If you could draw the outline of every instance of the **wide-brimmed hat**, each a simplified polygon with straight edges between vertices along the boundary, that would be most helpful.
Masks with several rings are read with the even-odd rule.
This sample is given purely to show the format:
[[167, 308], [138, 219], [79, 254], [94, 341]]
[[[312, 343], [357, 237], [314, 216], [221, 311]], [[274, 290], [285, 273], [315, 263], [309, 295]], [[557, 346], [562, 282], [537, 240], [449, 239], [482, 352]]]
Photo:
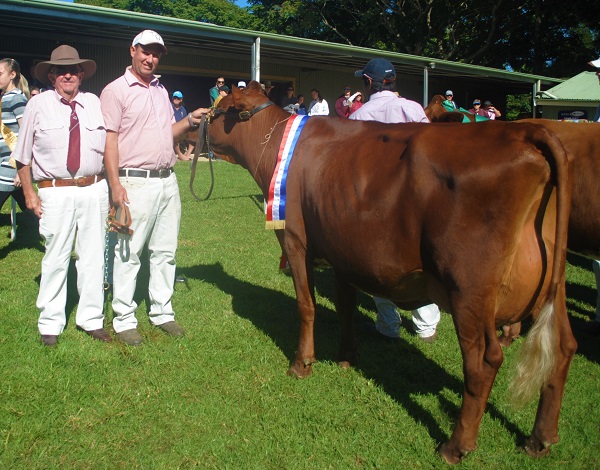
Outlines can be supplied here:
[[35, 68], [35, 75], [38, 80], [44, 83], [49, 83], [48, 74], [51, 67], [55, 65], [57, 66], [80, 65], [85, 74], [84, 79], [92, 76], [96, 70], [96, 64], [93, 60], [87, 59], [81, 59], [77, 50], [71, 46], [65, 45], [61, 45], [52, 51], [50, 60], [38, 63]]
[[596, 60], [589, 61], [588, 64], [596, 68], [600, 68], [600, 58]]

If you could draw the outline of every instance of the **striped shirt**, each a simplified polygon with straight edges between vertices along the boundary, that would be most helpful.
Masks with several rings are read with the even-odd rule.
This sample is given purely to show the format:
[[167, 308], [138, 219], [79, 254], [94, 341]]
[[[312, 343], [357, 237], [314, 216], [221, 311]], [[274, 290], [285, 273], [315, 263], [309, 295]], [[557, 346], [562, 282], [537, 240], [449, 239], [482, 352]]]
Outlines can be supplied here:
[[[27, 103], [27, 99], [20, 89], [14, 89], [2, 95], [2, 123], [16, 136], [18, 136], [19, 130], [18, 119], [22, 118]], [[11, 153], [10, 149], [0, 134], [0, 191], [11, 192], [14, 190], [14, 179], [16, 175], [16, 169], [12, 168], [9, 163]]]
[[[67, 168], [67, 161], [71, 108], [61, 102], [61, 96], [54, 90], [49, 90], [38, 95], [28, 103], [23, 116], [19, 139], [13, 154], [14, 159], [25, 165], [32, 165], [33, 181], [45, 179], [68, 179], [72, 178]], [[106, 131], [98, 97], [91, 93], [79, 91], [73, 100], [77, 103], [76, 110], [80, 124], [81, 152], [81, 166], [74, 177], [79, 177], [96, 175], [103, 171], [103, 160], [106, 135]]]

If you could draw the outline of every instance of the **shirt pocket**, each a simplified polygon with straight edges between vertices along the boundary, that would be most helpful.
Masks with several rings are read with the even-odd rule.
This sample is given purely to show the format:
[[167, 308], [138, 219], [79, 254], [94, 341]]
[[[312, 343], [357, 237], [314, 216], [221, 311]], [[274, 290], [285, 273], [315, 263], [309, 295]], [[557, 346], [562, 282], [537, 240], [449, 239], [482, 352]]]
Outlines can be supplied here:
[[101, 122], [96, 123], [92, 122], [93, 123], [86, 123], [84, 127], [86, 132], [86, 139], [88, 142], [90, 149], [98, 153], [103, 154], [105, 150], [106, 130], [105, 125]]
[[39, 130], [36, 134], [36, 138], [39, 142], [39, 146], [42, 147], [52, 149], [66, 148], [68, 144], [69, 130], [63, 123], [56, 121], [42, 121], [39, 125]]

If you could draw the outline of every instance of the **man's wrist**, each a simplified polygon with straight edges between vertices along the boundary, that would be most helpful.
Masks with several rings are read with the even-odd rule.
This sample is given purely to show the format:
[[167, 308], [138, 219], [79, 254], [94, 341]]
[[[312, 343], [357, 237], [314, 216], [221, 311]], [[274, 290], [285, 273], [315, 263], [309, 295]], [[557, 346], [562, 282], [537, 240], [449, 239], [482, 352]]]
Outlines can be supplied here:
[[195, 130], [199, 128], [199, 124], [194, 124], [192, 117], [192, 113], [188, 113], [188, 121], [190, 128], [190, 130]]

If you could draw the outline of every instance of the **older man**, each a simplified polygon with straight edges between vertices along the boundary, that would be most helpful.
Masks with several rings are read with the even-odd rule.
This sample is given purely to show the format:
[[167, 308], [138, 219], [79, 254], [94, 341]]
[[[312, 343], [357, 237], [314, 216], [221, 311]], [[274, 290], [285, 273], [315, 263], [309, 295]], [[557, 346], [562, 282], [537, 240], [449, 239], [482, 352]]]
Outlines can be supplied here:
[[115, 252], [113, 276], [113, 325], [118, 339], [129, 345], [136, 346], [144, 340], [137, 330], [136, 307], [134, 296], [142, 251], [147, 246], [150, 259], [149, 295], [151, 323], [172, 336], [182, 336], [185, 330], [175, 321], [172, 302], [175, 274], [175, 257], [181, 212], [181, 206], [177, 180], [173, 169], [176, 159], [173, 149], [174, 141], [190, 130], [198, 127], [202, 115], [210, 109], [197, 109], [176, 123], [167, 91], [154, 74], [162, 55], [168, 53], [162, 38], [156, 31], [144, 30], [135, 37], [129, 49], [132, 62], [123, 75], [105, 87], [100, 98], [107, 130], [105, 158], [106, 171], [111, 190], [112, 204], [121, 208], [128, 206], [131, 214], [133, 235], [119, 234]]
[[[79, 90], [81, 82], [95, 73], [96, 65], [94, 61], [80, 58], [77, 50], [67, 45], [61, 45], [52, 52], [50, 60], [37, 64], [35, 71], [38, 80], [48, 83], [55, 89], [41, 94], [29, 102], [24, 113], [18, 142], [13, 154], [16, 161], [28, 208], [40, 218], [39, 229], [46, 247], [42, 262], [40, 286], [37, 303], [40, 314], [38, 324], [42, 343], [47, 346], [55, 345], [66, 324], [65, 306], [67, 294], [67, 275], [74, 241], [78, 277], [77, 286], [80, 297], [76, 317], [76, 326], [94, 338], [108, 343], [112, 339], [103, 327], [103, 313], [104, 295], [102, 290], [105, 241], [105, 225], [108, 209], [108, 189], [103, 174], [103, 157], [106, 133], [99, 100], [96, 96]], [[33, 186], [32, 176], [39, 189], [37, 194]]]
[[[367, 102], [348, 118], [353, 120], [376, 121], [386, 123], [429, 122], [421, 105], [413, 101], [404, 98], [400, 98], [395, 94], [396, 88], [396, 73], [393, 64], [381, 57], [368, 62], [364, 69], [356, 72], [355, 76], [363, 79], [363, 86]], [[401, 319], [395, 304], [387, 299], [374, 297], [378, 312], [376, 324], [376, 330], [385, 337], [392, 338], [399, 338], [399, 330]], [[412, 311], [414, 330], [418, 337], [427, 342], [433, 342], [436, 337], [436, 328], [440, 318], [439, 308], [434, 303]]]

